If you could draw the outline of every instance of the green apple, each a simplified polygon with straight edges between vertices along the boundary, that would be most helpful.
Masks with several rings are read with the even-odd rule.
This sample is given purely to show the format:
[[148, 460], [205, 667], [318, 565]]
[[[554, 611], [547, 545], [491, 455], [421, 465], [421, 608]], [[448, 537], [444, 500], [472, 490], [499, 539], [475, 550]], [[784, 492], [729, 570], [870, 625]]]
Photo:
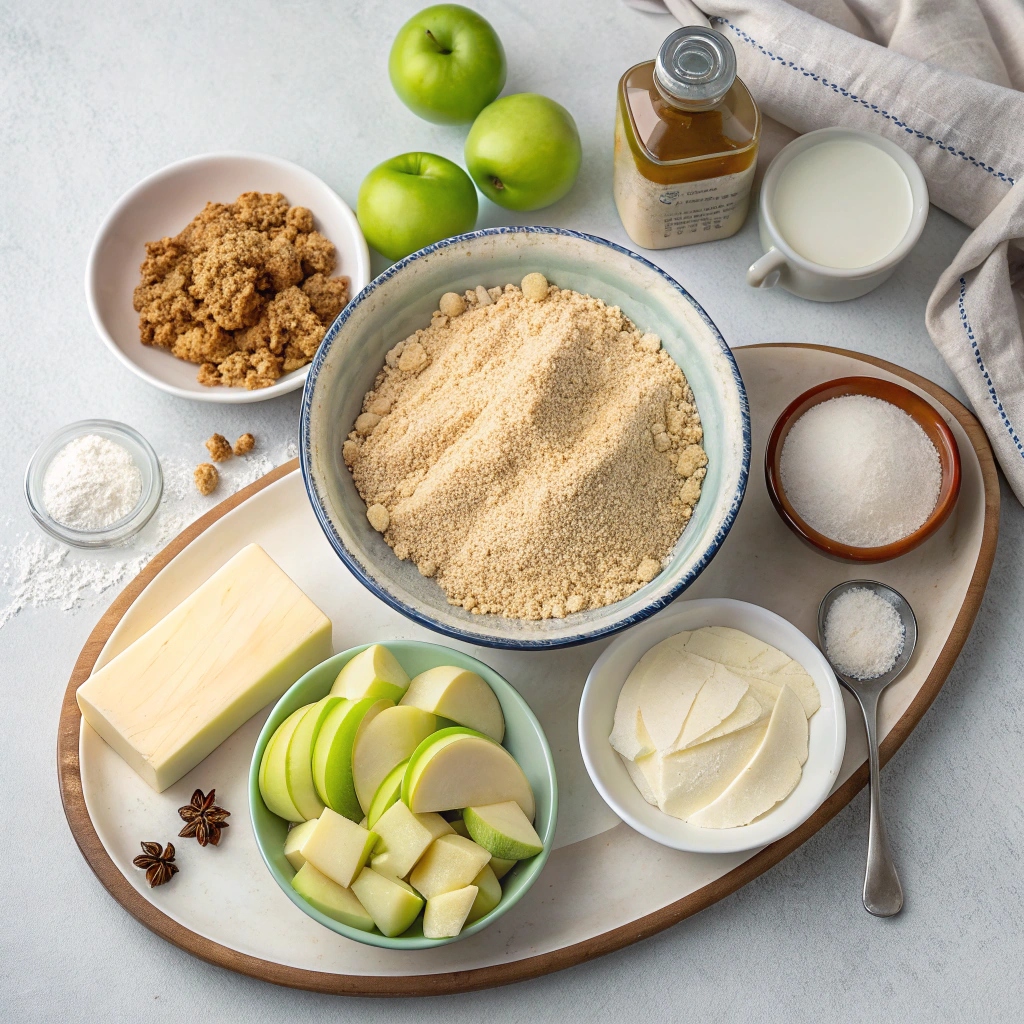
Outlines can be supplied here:
[[494, 856], [504, 860], [520, 860], [534, 856], [543, 850], [543, 843], [518, 804], [513, 800], [478, 807], [465, 807], [464, 820], [470, 837]]
[[364, 698], [356, 701], [344, 699], [330, 711], [322, 725], [313, 750], [312, 767], [314, 783], [319, 796], [328, 807], [357, 823], [364, 815], [357, 799], [352, 774], [352, 752], [360, 726], [395, 704], [389, 699]]
[[286, 760], [289, 743], [302, 718], [312, 705], [307, 705], [292, 713], [278, 728], [268, 742], [261, 760], [259, 775], [259, 785], [262, 798], [268, 809], [273, 813], [289, 821], [301, 822], [307, 819], [293, 802], [287, 785]]
[[323, 723], [334, 706], [341, 702], [341, 698], [328, 696], [308, 708], [292, 734], [287, 746], [285, 758], [285, 777], [288, 791], [294, 805], [306, 820], [318, 818], [325, 807], [315, 788], [312, 772], [312, 751]]
[[506, 876], [509, 872], [518, 863], [518, 861], [491, 857], [490, 866], [495, 875], [496, 879], [500, 880]]
[[317, 910], [329, 917], [351, 927], [364, 931], [373, 931], [374, 922], [352, 890], [342, 887], [316, 869], [312, 864], [306, 863], [301, 867], [292, 880], [292, 886], [298, 894]]
[[432, 843], [411, 872], [409, 880], [416, 891], [429, 900], [435, 896], [469, 885], [490, 860], [490, 854], [473, 841], [453, 833], [441, 836]]
[[362, 905], [370, 915], [379, 930], [386, 936], [392, 937], [406, 931], [415, 920], [424, 904], [424, 900], [404, 881], [387, 877], [369, 868], [364, 868], [352, 884], [352, 890]]
[[478, 892], [467, 918], [467, 923], [473, 922], [493, 910], [499, 903], [502, 897], [502, 890], [499, 882], [491, 865], [486, 865], [471, 883], [478, 888]]
[[396, 703], [402, 699], [411, 679], [391, 652], [384, 645], [373, 644], [351, 659], [341, 670], [332, 686], [331, 694], [354, 700], [369, 697], [390, 699]]
[[406, 760], [395, 766], [380, 785], [372, 800], [366, 816], [366, 827], [373, 828], [379, 819], [390, 807], [401, 799], [401, 787], [408, 761]]
[[351, 772], [357, 798], [364, 811], [368, 811], [374, 796], [387, 775], [401, 762], [407, 760], [420, 743], [436, 730], [436, 717], [420, 708], [400, 705], [386, 708], [370, 721], [361, 726], [353, 744]]
[[389, 259], [397, 260], [442, 239], [470, 231], [476, 222], [478, 206], [476, 190], [466, 172], [449, 160], [433, 154], [413, 152], [404, 154], [383, 162], [369, 172], [360, 187], [357, 203], [357, 218], [368, 243]]
[[417, 707], [482, 733], [500, 743], [504, 734], [504, 720], [500, 704], [494, 692], [482, 677], [474, 672], [453, 666], [437, 666], [414, 677], [401, 700], [401, 705]]
[[423, 934], [425, 938], [438, 939], [458, 936], [464, 925], [478, 896], [478, 887], [471, 884], [459, 889], [439, 895], [427, 900], [423, 922]]
[[582, 151], [577, 127], [570, 113], [559, 104], [539, 94], [523, 93], [501, 98], [484, 109], [473, 124], [465, 144], [465, 162], [474, 182], [487, 197], [500, 206], [516, 211], [532, 211], [551, 205], [567, 194], [574, 184], [581, 165]]
[[364, 828], [329, 808], [325, 808], [301, 849], [302, 856], [318, 870], [341, 886], [348, 888], [365, 864], [378, 840], [378, 835]]
[[318, 819], [310, 819], [291, 828], [285, 837], [284, 852], [286, 858], [294, 869], [298, 871], [306, 861], [302, 853], [302, 847], [316, 825]]
[[437, 732], [426, 738], [412, 754], [403, 780], [402, 799], [413, 812], [440, 811], [515, 800], [531, 821], [535, 816], [535, 799], [529, 783], [519, 765], [507, 750], [486, 736], [463, 727], [456, 727]]
[[414, 815], [403, 802], [397, 801], [377, 821], [375, 830], [379, 838], [373, 852], [371, 864], [374, 870], [390, 877], [405, 878], [435, 839], [453, 832], [452, 828], [440, 815], [433, 813]]
[[506, 77], [506, 60], [502, 45], [492, 26], [476, 12], [457, 4], [438, 4], [424, 9], [407, 21], [393, 43], [389, 59], [389, 77], [398, 96], [417, 116], [438, 124], [468, 124], [501, 93]]

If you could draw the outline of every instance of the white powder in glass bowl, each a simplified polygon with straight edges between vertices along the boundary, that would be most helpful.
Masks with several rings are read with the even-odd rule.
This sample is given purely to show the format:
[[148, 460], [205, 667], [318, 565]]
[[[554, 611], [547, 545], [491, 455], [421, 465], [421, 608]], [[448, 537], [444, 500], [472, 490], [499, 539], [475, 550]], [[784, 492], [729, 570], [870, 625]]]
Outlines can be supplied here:
[[116, 442], [95, 434], [89, 434], [75, 439], [64, 446], [54, 457], [47, 468], [43, 481], [43, 503], [48, 515], [63, 526], [82, 531], [95, 531], [104, 529], [128, 515], [137, 505], [142, 493], [142, 475], [128, 450]]
[[863, 395], [846, 395], [815, 405], [796, 420], [785, 440], [780, 461], [780, 476], [785, 493], [799, 516], [814, 530], [835, 541], [855, 547], [877, 547], [904, 539], [922, 526], [936, 506], [943, 476], [938, 451], [918, 423], [907, 413], [889, 402]]

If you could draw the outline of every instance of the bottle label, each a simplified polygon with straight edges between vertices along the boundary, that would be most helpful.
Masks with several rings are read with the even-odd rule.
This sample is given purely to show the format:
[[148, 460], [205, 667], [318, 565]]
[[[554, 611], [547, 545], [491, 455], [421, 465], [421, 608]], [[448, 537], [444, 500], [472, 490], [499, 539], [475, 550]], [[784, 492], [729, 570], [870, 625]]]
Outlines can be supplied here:
[[649, 249], [662, 249], [724, 238], [736, 233], [745, 221], [756, 161], [743, 171], [719, 177], [668, 185], [650, 181], [639, 173], [619, 122], [616, 127], [614, 179], [614, 198], [622, 222], [631, 239], [639, 246]]

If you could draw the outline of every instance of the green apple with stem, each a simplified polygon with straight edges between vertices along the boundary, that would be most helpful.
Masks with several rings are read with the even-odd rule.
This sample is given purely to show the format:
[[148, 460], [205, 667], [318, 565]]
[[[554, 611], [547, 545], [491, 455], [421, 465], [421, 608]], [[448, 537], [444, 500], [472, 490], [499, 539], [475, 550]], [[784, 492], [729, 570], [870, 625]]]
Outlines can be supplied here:
[[506, 77], [506, 60], [502, 45], [492, 26], [476, 12], [457, 4], [439, 4], [424, 9], [407, 21], [396, 37], [389, 56], [389, 76], [399, 98], [418, 116], [437, 124], [467, 124], [501, 93]]
[[500, 206], [516, 211], [532, 211], [551, 205], [566, 195], [575, 183], [581, 164], [582, 152], [579, 135], [574, 119], [564, 107], [549, 98], [534, 93], [523, 93], [504, 97], [492, 103], [480, 113], [469, 132], [465, 145], [465, 162], [474, 182], [487, 197]]
[[478, 207], [476, 190], [467, 173], [451, 161], [430, 153], [413, 152], [400, 155], [383, 162], [369, 172], [359, 188], [356, 216], [369, 245], [390, 259], [397, 260], [442, 239], [470, 231], [475, 225]]

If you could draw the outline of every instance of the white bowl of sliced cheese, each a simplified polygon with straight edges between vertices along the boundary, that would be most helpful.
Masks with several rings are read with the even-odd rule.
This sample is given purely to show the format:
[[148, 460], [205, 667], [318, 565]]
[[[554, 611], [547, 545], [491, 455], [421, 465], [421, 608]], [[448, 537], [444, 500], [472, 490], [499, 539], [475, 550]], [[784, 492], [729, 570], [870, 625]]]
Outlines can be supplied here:
[[683, 601], [633, 628], [610, 645], [592, 668], [579, 707], [579, 736], [583, 758], [594, 784], [611, 809], [633, 828], [662, 845], [691, 852], [728, 853], [762, 848], [796, 829], [823, 803], [837, 781], [845, 750], [846, 720], [842, 695], [834, 673], [815, 644], [791, 623], [765, 608], [728, 598]]

